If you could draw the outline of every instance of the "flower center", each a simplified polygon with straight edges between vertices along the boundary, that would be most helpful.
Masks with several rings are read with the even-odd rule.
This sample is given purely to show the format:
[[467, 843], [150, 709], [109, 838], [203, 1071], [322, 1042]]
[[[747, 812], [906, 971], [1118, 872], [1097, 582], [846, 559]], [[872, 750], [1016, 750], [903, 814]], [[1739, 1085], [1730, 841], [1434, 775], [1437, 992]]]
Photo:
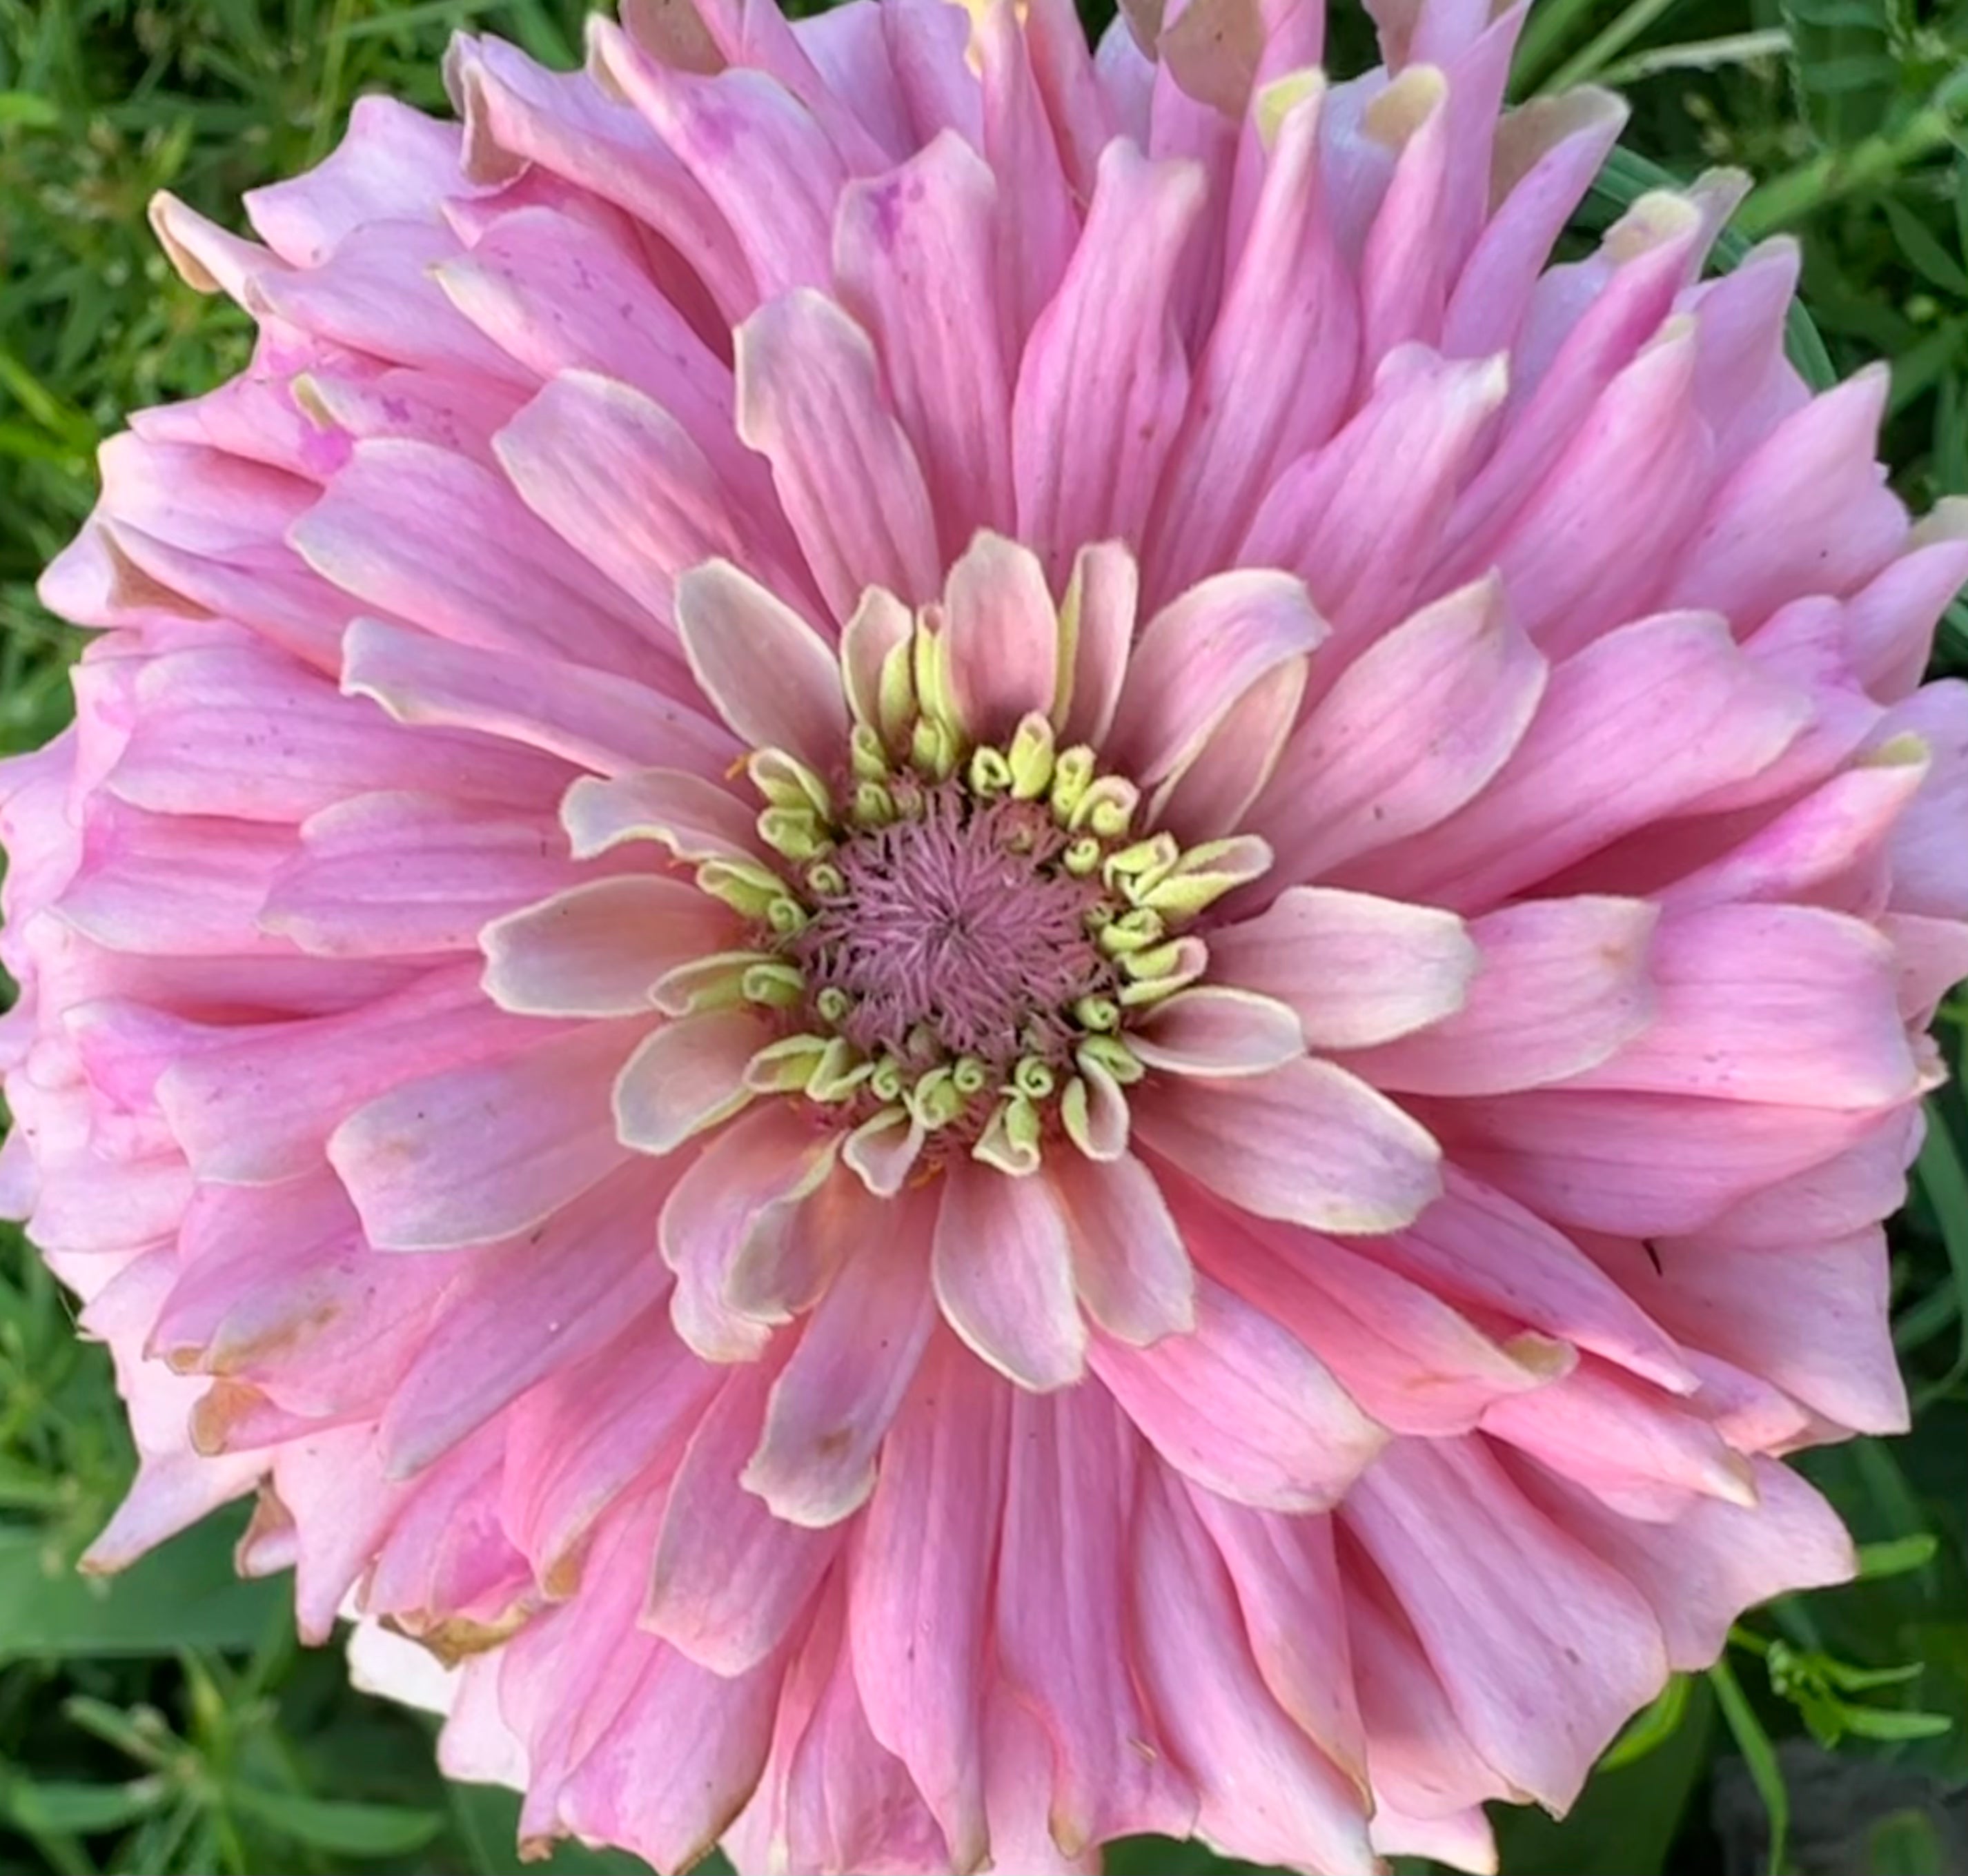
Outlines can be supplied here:
[[1002, 1079], [1027, 1056], [1063, 1071], [1084, 1032], [1073, 1007], [1117, 988], [1115, 965], [1095, 942], [1094, 930], [1112, 908], [1100, 880], [1068, 871], [1063, 862], [1073, 837], [1044, 804], [1024, 800], [979, 798], [956, 781], [905, 788], [896, 820], [849, 832], [829, 860], [808, 869], [813, 917], [785, 948], [804, 973], [808, 1013], [867, 1056], [885, 1054], [916, 1072], [968, 1057]]

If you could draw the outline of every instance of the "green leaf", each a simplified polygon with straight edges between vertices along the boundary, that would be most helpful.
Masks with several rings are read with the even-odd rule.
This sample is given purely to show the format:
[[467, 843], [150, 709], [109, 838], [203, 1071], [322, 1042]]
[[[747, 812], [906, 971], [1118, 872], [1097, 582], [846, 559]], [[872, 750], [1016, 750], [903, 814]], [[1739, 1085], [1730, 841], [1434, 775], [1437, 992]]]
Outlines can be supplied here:
[[0, 1662], [18, 1658], [169, 1654], [188, 1646], [246, 1651], [254, 1646], [286, 1602], [286, 1584], [273, 1580], [242, 1581], [233, 1572], [231, 1553], [241, 1521], [235, 1516], [211, 1519], [162, 1547], [117, 1577], [85, 1578], [35, 1530], [0, 1529]]
[[35, 129], [55, 128], [60, 122], [60, 111], [50, 100], [32, 92], [19, 90], [0, 91], [0, 128], [18, 126]]
[[1769, 1829], [1769, 1876], [1784, 1876], [1789, 1826], [1789, 1797], [1773, 1745], [1725, 1657], [1708, 1670], [1708, 1679], [1715, 1692], [1719, 1706], [1767, 1813]]
[[1876, 1740], [1902, 1742], [1942, 1737], [1951, 1731], [1953, 1724], [1946, 1716], [1848, 1704], [1843, 1707], [1841, 1716], [1845, 1732]]
[[1923, 1532], [1898, 1538], [1858, 1545], [1858, 1580], [1866, 1581], [1882, 1580], [1920, 1570], [1932, 1561], [1938, 1548], [1938, 1539], [1930, 1532]]
[[228, 1787], [224, 1795], [232, 1806], [280, 1836], [320, 1849], [355, 1857], [402, 1856], [427, 1845], [445, 1826], [442, 1813], [391, 1805], [319, 1800], [292, 1793], [274, 1792], [246, 1784]]
[[160, 1807], [171, 1794], [169, 1783], [160, 1777], [150, 1777], [120, 1784], [96, 1785], [70, 1782], [37, 1781], [20, 1774], [0, 1771], [0, 1815], [15, 1828], [30, 1836], [53, 1833], [88, 1836], [121, 1829]]
[[1882, 197], [1880, 205], [1896, 241], [1909, 264], [1934, 286], [1957, 298], [1968, 298], [1968, 273], [1915, 214], [1891, 194]]
[[1685, 1674], [1673, 1675], [1654, 1702], [1634, 1717], [1600, 1760], [1597, 1770], [1605, 1773], [1633, 1763], [1667, 1742], [1680, 1727], [1687, 1713], [1691, 1684]]

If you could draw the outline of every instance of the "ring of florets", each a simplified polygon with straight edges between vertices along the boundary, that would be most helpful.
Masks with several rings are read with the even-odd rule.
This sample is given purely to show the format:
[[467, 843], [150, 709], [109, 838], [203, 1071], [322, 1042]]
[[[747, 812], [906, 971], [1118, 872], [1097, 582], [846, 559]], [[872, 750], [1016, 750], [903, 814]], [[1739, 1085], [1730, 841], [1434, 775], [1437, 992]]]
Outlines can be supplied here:
[[944, 1151], [962, 1147], [1013, 1172], [1031, 1170], [1050, 1130], [1086, 1140], [1096, 1085], [1125, 1088], [1144, 1072], [1125, 1039], [1129, 1021], [1202, 975], [1207, 950], [1184, 927], [1245, 875], [1217, 868], [1241, 843], [1223, 840], [1186, 849], [1167, 831], [1139, 836], [1140, 791], [1081, 744], [1060, 749], [1047, 719], [1029, 714], [1005, 744], [965, 746], [944, 713], [920, 708], [898, 758], [870, 726], [856, 725], [841, 770], [828, 778], [781, 750], [756, 751], [743, 765], [762, 802], [757, 829], [781, 866], [720, 862], [698, 877], [747, 921], [750, 949], [707, 961], [742, 1001], [776, 1016], [785, 1032], [754, 1064], [753, 1084], [804, 1095], [852, 1128], [899, 1110]]

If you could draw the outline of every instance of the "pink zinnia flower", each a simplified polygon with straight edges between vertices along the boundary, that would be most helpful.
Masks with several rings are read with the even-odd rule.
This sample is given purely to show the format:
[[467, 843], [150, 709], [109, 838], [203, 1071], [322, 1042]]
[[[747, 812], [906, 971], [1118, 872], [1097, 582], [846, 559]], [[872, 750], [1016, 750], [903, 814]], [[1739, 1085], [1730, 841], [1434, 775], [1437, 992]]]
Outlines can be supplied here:
[[1388, 4], [1383, 69], [1326, 87], [1318, 5], [1199, 0], [1085, 48], [1068, 0], [864, 0], [792, 27], [759, 0], [630, 4], [575, 77], [464, 37], [449, 66], [462, 130], [372, 100], [321, 169], [250, 199], [260, 245], [161, 199], [156, 223], [183, 273], [259, 319], [251, 370], [110, 445], [99, 509], [44, 590], [97, 637], [76, 672], [76, 728], [7, 772], [9, 1195], [116, 1359], [143, 1464], [92, 1561], [105, 1569], [255, 1487], [244, 1569], [294, 1568], [306, 1635], [358, 1612], [361, 1672], [448, 1706], [447, 1764], [524, 1787], [523, 1834], [624, 1844], [668, 1871], [722, 1837], [746, 1871], [1083, 1870], [1117, 1834], [1196, 1832], [1238, 1855], [1348, 1874], [1401, 1851], [1491, 1868], [1485, 1800], [1568, 1803], [1617, 1725], [1756, 1599], [1848, 1572], [1846, 1537], [1778, 1454], [1901, 1424], [1882, 1243], [1935, 1071], [1921, 1027], [1968, 959], [1968, 696], [1916, 685], [1934, 617], [1968, 569], [1961, 511], [1911, 527], [1873, 458], [1882, 376], [1811, 397], [1781, 351], [1796, 254], [1782, 241], [1698, 284], [1733, 181], [1642, 199], [1589, 259], [1545, 264], [1620, 121], [1596, 92], [1498, 111], [1518, 10]]

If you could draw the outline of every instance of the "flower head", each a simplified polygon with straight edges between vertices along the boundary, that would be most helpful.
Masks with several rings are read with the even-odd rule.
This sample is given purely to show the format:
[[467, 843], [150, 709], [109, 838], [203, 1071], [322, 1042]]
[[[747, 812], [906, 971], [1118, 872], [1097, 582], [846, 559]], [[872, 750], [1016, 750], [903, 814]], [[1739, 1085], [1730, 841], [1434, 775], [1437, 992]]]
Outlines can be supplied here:
[[1342, 1876], [1403, 1852], [1491, 1868], [1486, 1800], [1568, 1802], [1617, 1726], [1757, 1599], [1848, 1571], [1844, 1534], [1779, 1455], [1904, 1415], [1885, 1319], [1883, 1238], [1935, 1071], [1921, 1027], [1968, 958], [1968, 697], [1918, 681], [1935, 616], [1968, 571], [1968, 519], [1952, 509], [1911, 526], [1873, 458], [1882, 377], [1811, 396], [1782, 351], [1796, 255], [1780, 241], [1701, 281], [1735, 180], [1643, 198], [1586, 259], [1546, 264], [1620, 118], [1590, 91], [1498, 113], [1519, 10], [1382, 7], [1383, 66], [1328, 86], [1318, 6], [1192, 0], [1085, 44], [1066, 0], [864, 0], [793, 25], [756, 0], [627, 5], [575, 76], [461, 37], [448, 69], [459, 127], [371, 101], [321, 169], [254, 196], [248, 241], [162, 198], [155, 221], [182, 273], [259, 321], [250, 370], [108, 445], [101, 505], [44, 590], [97, 636], [76, 672], [76, 729], [5, 771], [8, 1196], [115, 1357], [143, 1464], [92, 1561], [111, 1569], [225, 1499], [257, 1490], [242, 1567], [294, 1570], [306, 1635], [354, 1614], [358, 1674], [447, 1709], [446, 1764], [524, 1789], [523, 1833], [621, 1843], [671, 1871], [721, 1838], [745, 1871], [1086, 1870], [1110, 1837], [1157, 1830]]

